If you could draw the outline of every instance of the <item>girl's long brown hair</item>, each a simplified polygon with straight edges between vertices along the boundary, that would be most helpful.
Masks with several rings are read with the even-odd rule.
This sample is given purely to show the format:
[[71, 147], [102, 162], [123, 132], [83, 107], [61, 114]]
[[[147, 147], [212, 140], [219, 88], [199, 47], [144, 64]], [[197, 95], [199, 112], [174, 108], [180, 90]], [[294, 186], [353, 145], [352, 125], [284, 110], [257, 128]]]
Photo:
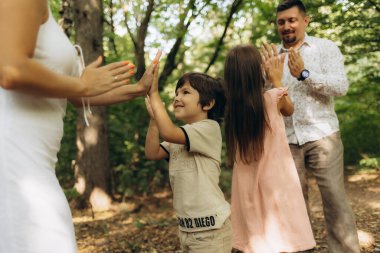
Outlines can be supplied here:
[[249, 45], [243, 45], [232, 48], [229, 52], [226, 58], [224, 72], [226, 97], [225, 132], [227, 148], [227, 153], [228, 165], [232, 166], [236, 159], [237, 150], [242, 161], [247, 164], [253, 161], [259, 160], [262, 155], [264, 148], [265, 129], [269, 127], [265, 105], [263, 96], [265, 83], [261, 67], [261, 56], [257, 49]]

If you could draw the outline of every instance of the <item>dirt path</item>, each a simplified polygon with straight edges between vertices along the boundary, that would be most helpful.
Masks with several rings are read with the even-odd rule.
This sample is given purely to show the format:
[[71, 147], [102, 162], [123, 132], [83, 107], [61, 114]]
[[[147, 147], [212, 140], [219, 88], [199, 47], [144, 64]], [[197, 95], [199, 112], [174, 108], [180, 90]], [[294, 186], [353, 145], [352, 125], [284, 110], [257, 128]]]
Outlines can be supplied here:
[[[156, 197], [130, 200], [129, 202], [117, 205], [112, 211], [93, 214], [89, 211], [74, 214], [74, 220], [78, 243], [79, 253], [122, 253], [126, 252], [157, 253], [180, 252], [176, 232], [176, 222], [171, 205], [170, 193], [164, 193], [156, 194]], [[380, 172], [362, 172], [354, 175], [347, 176], [346, 189], [349, 196], [356, 216], [358, 231], [363, 253], [380, 253]], [[323, 215], [320, 196], [315, 181], [311, 180], [310, 198], [311, 202], [312, 220], [317, 246], [314, 252], [319, 253], [327, 253], [326, 234], [324, 228]]]

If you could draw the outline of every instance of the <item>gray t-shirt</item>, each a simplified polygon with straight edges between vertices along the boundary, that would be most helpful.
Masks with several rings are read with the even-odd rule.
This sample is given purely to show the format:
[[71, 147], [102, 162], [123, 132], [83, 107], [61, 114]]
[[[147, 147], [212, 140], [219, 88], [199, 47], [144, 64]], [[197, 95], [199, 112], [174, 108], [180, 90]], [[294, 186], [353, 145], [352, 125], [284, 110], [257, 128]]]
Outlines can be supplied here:
[[220, 228], [223, 224], [230, 214], [230, 204], [225, 200], [224, 195], [219, 186], [220, 166], [221, 160], [222, 138], [219, 124], [213, 120], [206, 119], [192, 124], [188, 124], [181, 127], [185, 134], [187, 141], [187, 145], [182, 145], [165, 142], [160, 144], [168, 153], [170, 158], [169, 163], [169, 171], [170, 181], [173, 192], [173, 203], [179, 224], [179, 230], [189, 232], [201, 231]]

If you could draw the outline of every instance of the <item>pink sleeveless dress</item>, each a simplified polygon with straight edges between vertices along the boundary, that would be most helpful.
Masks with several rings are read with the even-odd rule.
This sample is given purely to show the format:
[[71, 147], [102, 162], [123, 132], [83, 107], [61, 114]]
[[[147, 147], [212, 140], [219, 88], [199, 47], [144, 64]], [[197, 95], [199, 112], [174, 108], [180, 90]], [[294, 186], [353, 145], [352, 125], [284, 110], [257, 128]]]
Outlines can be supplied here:
[[277, 103], [284, 93], [283, 89], [273, 89], [265, 92], [264, 97], [271, 128], [266, 131], [264, 143], [264, 152], [260, 160], [247, 165], [238, 160], [234, 165], [232, 181], [232, 192], [231, 215], [233, 231], [233, 247], [247, 253], [266, 253], [295, 252], [313, 248], [315, 243], [300, 183], [294, 162], [288, 144], [283, 119], [277, 108]]

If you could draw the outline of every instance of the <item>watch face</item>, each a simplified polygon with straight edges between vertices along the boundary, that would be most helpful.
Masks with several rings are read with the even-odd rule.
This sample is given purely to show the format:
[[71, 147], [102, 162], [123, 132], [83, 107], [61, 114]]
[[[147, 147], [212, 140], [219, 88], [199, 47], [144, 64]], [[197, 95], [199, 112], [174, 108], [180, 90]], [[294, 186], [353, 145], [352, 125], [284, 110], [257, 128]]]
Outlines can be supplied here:
[[305, 79], [308, 77], [309, 77], [309, 71], [305, 70], [303, 70], [301, 74], [304, 80]]

